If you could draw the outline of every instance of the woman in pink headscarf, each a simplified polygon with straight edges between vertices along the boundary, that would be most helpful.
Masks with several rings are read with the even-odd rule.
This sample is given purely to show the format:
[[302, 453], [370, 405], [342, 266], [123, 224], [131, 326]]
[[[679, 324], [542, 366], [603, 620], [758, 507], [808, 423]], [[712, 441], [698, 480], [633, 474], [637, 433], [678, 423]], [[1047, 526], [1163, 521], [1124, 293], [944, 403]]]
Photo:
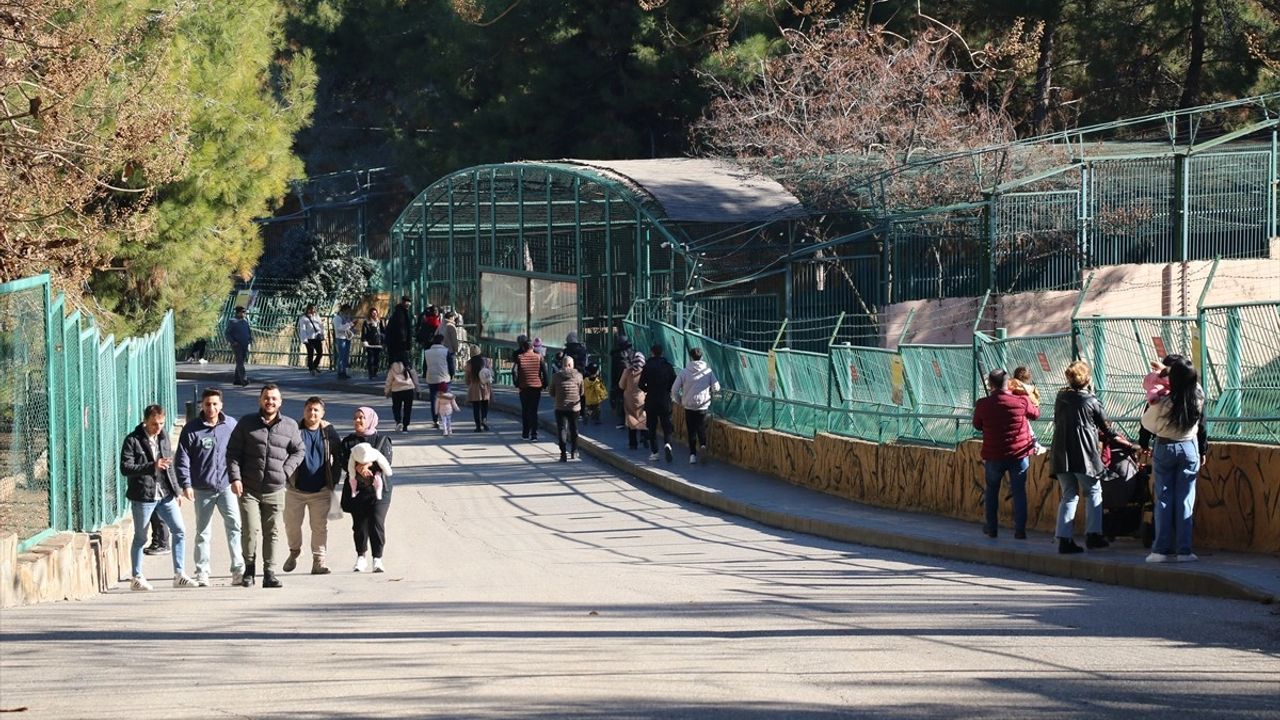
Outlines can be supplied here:
[[[343, 511], [351, 514], [353, 522], [353, 536], [357, 557], [354, 572], [364, 572], [368, 567], [365, 555], [371, 550], [373, 572], [384, 572], [383, 555], [386, 539], [385, 521], [392, 494], [388, 472], [381, 484], [381, 493], [353, 493], [352, 488], [359, 484], [350, 482], [351, 478], [343, 477], [341, 506]], [[343, 439], [339, 467], [347, 469], [353, 447], [362, 444], [369, 444], [391, 466], [393, 451], [391, 438], [378, 432], [378, 415], [372, 407], [362, 406], [355, 411], [353, 421], [355, 431]]]

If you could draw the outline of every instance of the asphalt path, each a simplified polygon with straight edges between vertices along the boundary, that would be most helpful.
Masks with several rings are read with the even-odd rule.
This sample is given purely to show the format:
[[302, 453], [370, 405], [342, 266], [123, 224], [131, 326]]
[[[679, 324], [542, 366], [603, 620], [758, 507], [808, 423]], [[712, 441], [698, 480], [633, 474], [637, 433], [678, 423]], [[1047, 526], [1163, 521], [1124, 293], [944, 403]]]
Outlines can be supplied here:
[[[944, 717], [1278, 717], [1280, 705], [1280, 617], [1272, 606], [1080, 583], [842, 543], [767, 528], [675, 499], [590, 460], [561, 464], [554, 444], [522, 442], [515, 418], [493, 416], [493, 433], [472, 434], [466, 408], [455, 436], [444, 438], [418, 421], [415, 431], [395, 436], [396, 473], [384, 574], [354, 574], [349, 520], [330, 522], [331, 576], [310, 576], [307, 554], [281, 590], [230, 587], [221, 523], [215, 519], [214, 588], [180, 590], [160, 581], [152, 594], [118, 590], [87, 601], [10, 609], [0, 613], [0, 710], [28, 709], [15, 717], [84, 718], [727, 718]], [[328, 419], [349, 433], [353, 409], [373, 398], [329, 395]], [[256, 407], [252, 392], [229, 391], [228, 408], [239, 415]], [[171, 572], [167, 557], [148, 557], [147, 576], [164, 581]], [[285, 413], [299, 415], [304, 394], [286, 390]], [[388, 403], [378, 402], [382, 430], [392, 427]]]

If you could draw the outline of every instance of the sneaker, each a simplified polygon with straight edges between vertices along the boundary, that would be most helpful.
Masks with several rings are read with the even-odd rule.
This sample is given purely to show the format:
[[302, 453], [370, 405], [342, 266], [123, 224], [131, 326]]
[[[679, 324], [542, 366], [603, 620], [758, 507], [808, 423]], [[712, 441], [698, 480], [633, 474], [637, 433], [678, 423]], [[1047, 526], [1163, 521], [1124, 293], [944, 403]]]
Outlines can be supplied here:
[[395, 426], [395, 431], [398, 432], [403, 432], [404, 428], [402, 424], [398, 423]]
[[300, 554], [300, 550], [291, 550], [286, 560], [283, 564], [282, 569], [285, 572], [291, 572], [297, 567], [297, 559]]
[[1146, 562], [1151, 563], [1164, 563], [1176, 561], [1174, 556], [1153, 552], [1146, 557]]
[[152, 545], [144, 549], [143, 551], [145, 555], [162, 555], [169, 554], [170, 550], [168, 546]]
[[664, 451], [665, 460], [670, 464], [673, 460], [673, 450], [671, 445], [668, 443], [664, 445], [663, 453]]
[[317, 563], [312, 565], [311, 572], [312, 575], [326, 575], [331, 573], [331, 569], [326, 565], [322, 563]]
[[153, 587], [146, 579], [144, 576], [139, 575], [132, 578], [130, 586], [132, 591], [152, 591]]
[[178, 573], [174, 575], [173, 584], [174, 588], [191, 588], [199, 586], [195, 580], [188, 576], [182, 573]]
[[568, 458], [568, 456], [566, 452], [560, 452], [559, 462], [567, 462]]
[[373, 566], [372, 573], [381, 573], [386, 572], [383, 563], [382, 558], [373, 558]]
[[199, 587], [209, 587], [211, 584], [208, 574], [203, 572], [198, 572], [194, 579], [196, 583]]
[[1191, 554], [1181, 555], [1181, 554], [1176, 556], [1176, 561], [1181, 563], [1182, 562], [1194, 562], [1198, 561], [1198, 556], [1193, 553], [1189, 553]]
[[697, 455], [695, 454], [691, 454], [689, 458], [689, 464], [697, 464], [698, 460], [697, 459]]
[[362, 555], [357, 558], [354, 566], [353, 571], [358, 573], [365, 572], [367, 567], [366, 562], [366, 557]]
[[651, 452], [648, 458], [650, 462], [656, 462], [659, 458], [659, 454], [656, 452]]

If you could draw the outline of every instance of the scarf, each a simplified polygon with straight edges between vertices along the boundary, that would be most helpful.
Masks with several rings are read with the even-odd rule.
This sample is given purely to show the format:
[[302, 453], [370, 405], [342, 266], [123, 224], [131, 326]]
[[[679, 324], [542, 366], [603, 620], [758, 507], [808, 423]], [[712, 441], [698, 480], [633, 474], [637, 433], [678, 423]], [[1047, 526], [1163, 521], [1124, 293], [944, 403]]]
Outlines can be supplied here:
[[376, 434], [379, 417], [373, 408], [366, 406], [361, 406], [358, 409], [365, 418], [365, 429], [363, 433], [357, 433], [363, 437], [369, 437]]

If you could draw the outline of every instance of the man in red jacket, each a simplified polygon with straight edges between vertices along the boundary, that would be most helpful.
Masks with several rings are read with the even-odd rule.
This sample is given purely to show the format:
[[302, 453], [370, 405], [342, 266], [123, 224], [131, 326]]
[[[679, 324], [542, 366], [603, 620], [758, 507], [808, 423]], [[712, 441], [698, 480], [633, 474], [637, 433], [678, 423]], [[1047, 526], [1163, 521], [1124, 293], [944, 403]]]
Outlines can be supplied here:
[[987, 380], [988, 396], [977, 401], [973, 418], [973, 426], [983, 433], [982, 457], [984, 461], [986, 486], [984, 497], [985, 511], [984, 535], [997, 538], [999, 493], [1003, 476], [1008, 472], [1014, 507], [1015, 539], [1025, 539], [1027, 514], [1026, 479], [1030, 456], [1034, 453], [1035, 444], [1028, 421], [1038, 419], [1041, 411], [1025, 396], [1014, 395], [1007, 389], [1008, 375], [1002, 368], [990, 371]]

